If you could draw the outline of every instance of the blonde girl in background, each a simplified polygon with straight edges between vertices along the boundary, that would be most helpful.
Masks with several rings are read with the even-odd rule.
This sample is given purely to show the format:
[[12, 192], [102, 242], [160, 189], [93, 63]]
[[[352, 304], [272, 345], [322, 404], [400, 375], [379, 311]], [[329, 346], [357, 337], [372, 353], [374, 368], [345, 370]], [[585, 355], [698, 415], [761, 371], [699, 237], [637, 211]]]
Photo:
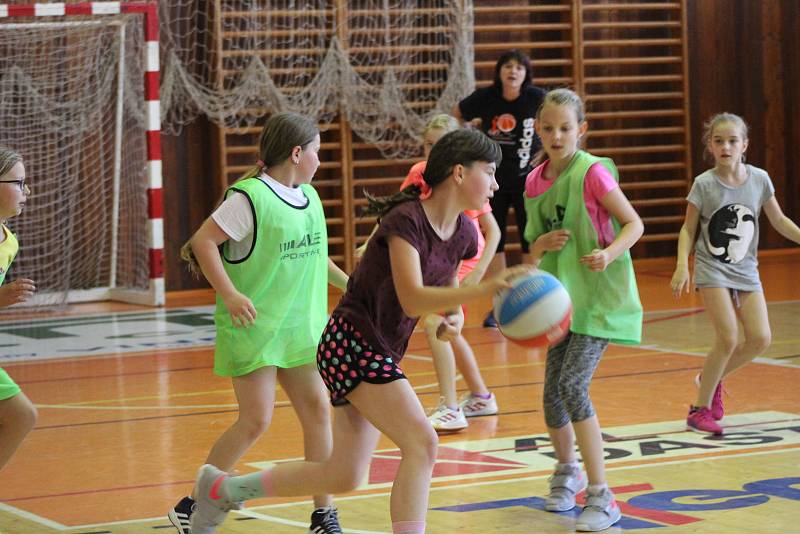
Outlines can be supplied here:
[[[679, 237], [676, 268], [670, 284], [677, 299], [690, 285], [688, 259], [691, 249], [695, 251], [694, 282], [701, 294], [715, 332], [715, 338], [700, 375], [695, 378], [698, 389], [696, 401], [690, 406], [686, 428], [701, 433], [719, 435], [724, 431], [718, 422], [724, 415], [722, 380], [764, 352], [770, 344], [771, 336], [766, 303], [758, 271], [757, 255], [760, 211], [764, 210], [771, 225], [785, 238], [800, 244], [800, 228], [784, 215], [774, 195], [775, 191], [767, 171], [745, 163], [745, 155], [748, 145], [748, 128], [742, 117], [729, 113], [719, 113], [706, 122], [703, 138], [707, 156], [711, 156], [714, 167], [696, 177], [689, 194], [686, 215]], [[740, 322], [744, 340], [739, 341]]]
[[[330, 455], [332, 443], [330, 413], [325, 388], [315, 366], [316, 347], [327, 320], [328, 282], [343, 290], [348, 277], [328, 259], [326, 223], [320, 198], [310, 183], [319, 166], [320, 134], [313, 120], [295, 113], [277, 113], [267, 120], [260, 136], [258, 165], [227, 189], [223, 201], [183, 248], [184, 258], [198, 266], [216, 292], [215, 324], [217, 332], [214, 361], [214, 373], [231, 378], [239, 407], [238, 419], [215, 442], [205, 462], [228, 472], [268, 428], [273, 414], [277, 386], [279, 382], [290, 400], [303, 429], [305, 457], [312, 461], [323, 461]], [[216, 523], [194, 512], [195, 500], [186, 496], [168, 515], [181, 534], [202, 534], [215, 531]], [[310, 531], [316, 534], [341, 534], [331, 495], [315, 494]]]
[[[428, 418], [436, 431], [460, 431], [468, 426], [467, 417], [493, 415], [498, 412], [496, 397], [486, 386], [477, 364], [473, 350], [463, 335], [459, 334], [449, 342], [438, 339], [436, 332], [444, 319], [441, 315], [431, 314], [422, 319], [434, 361], [441, 398], [438, 406]], [[467, 217], [475, 224], [478, 234], [478, 251], [474, 257], [461, 262], [458, 272], [458, 278], [460, 286], [469, 286], [478, 284], [486, 272], [500, 239], [500, 229], [492, 214], [490, 203], [488, 201], [480, 210], [465, 210]], [[426, 160], [432, 147], [444, 135], [459, 128], [458, 120], [447, 114], [440, 114], [431, 118], [423, 130], [423, 146]], [[423, 177], [427, 162], [423, 161], [413, 165], [401, 186], [401, 190], [413, 185], [421, 187], [420, 199], [430, 197], [431, 189], [424, 181]], [[456, 381], [456, 368], [462, 374], [468, 390], [460, 400], [457, 396]]]
[[[566, 511], [575, 507], [575, 496], [588, 485], [585, 506], [575, 522], [578, 531], [606, 530], [620, 519], [621, 513], [605, 477], [603, 439], [598, 419], [588, 393], [591, 379], [609, 342], [632, 344], [641, 342], [642, 310], [629, 250], [643, 234], [642, 221], [619, 187], [616, 167], [610, 159], [596, 157], [580, 149], [580, 141], [588, 129], [583, 103], [578, 95], [567, 89], [558, 89], [548, 93], [537, 113], [536, 127], [547, 160], [539, 161], [526, 180], [526, 209], [528, 217], [524, 236], [531, 242], [532, 262], [560, 279], [572, 299], [573, 315], [570, 331], [564, 339], [547, 350], [543, 399], [545, 420], [557, 460], [545, 506], [548, 511]], [[573, 448], [576, 439], [586, 471], [584, 476]]]

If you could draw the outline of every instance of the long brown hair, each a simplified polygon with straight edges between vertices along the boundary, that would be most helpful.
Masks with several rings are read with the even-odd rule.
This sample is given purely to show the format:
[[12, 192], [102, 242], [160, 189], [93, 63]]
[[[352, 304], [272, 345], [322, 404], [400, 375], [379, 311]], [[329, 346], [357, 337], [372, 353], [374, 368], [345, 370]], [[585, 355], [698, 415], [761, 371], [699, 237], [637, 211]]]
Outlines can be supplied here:
[[[303, 150], [313, 141], [319, 133], [318, 125], [310, 118], [294, 112], [282, 112], [273, 115], [266, 121], [259, 137], [259, 161], [233, 183], [259, 176], [264, 169], [279, 165], [291, 156], [292, 150], [299, 145]], [[180, 258], [187, 262], [190, 272], [199, 277], [201, 272], [189, 240], [180, 249]], [[221, 204], [225, 197], [226, 191], [219, 200], [217, 206]]]

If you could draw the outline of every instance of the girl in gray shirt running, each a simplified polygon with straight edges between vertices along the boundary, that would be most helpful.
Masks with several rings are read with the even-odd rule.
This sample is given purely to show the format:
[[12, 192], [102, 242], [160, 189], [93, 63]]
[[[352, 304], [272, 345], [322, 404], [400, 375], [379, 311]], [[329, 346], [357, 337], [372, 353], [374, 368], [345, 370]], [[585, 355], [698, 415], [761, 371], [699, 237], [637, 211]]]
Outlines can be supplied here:
[[[714, 167], [696, 178], [689, 194], [686, 216], [679, 237], [676, 268], [670, 285], [676, 298], [689, 289], [688, 255], [695, 240], [699, 222], [700, 234], [695, 245], [695, 262], [694, 283], [701, 293], [716, 336], [701, 373], [694, 379], [699, 388], [696, 402], [691, 406], [687, 419], [687, 428], [700, 433], [722, 435], [723, 429], [718, 422], [723, 416], [722, 379], [767, 350], [771, 339], [766, 304], [757, 268], [758, 220], [762, 207], [773, 227], [788, 239], [800, 244], [800, 228], [783, 213], [774, 195], [774, 188], [766, 171], [744, 163], [744, 155], [748, 145], [748, 127], [742, 118], [734, 114], [722, 113], [714, 116], [706, 123], [703, 138], [707, 153], [713, 157]], [[739, 320], [743, 326], [744, 340], [739, 342]]]

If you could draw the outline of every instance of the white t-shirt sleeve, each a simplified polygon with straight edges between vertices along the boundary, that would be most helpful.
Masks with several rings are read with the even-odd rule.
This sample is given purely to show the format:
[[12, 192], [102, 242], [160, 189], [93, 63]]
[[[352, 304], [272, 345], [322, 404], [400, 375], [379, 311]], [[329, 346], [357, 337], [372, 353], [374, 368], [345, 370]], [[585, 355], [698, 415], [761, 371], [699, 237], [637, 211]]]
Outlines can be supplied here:
[[240, 242], [253, 233], [254, 226], [254, 222], [251, 203], [245, 194], [237, 193], [231, 195], [212, 213], [211, 217], [228, 236], [234, 241]]

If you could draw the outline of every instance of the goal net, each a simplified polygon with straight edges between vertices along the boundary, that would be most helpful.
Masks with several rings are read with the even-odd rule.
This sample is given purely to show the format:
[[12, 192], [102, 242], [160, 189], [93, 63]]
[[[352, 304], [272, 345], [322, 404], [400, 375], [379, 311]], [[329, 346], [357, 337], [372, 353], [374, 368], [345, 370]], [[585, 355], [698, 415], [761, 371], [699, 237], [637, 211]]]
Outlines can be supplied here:
[[153, 219], [153, 191], [160, 193], [160, 165], [154, 185], [152, 138], [148, 143], [148, 131], [153, 129], [152, 107], [145, 98], [147, 47], [143, 14], [124, 14], [115, 1], [118, 15], [34, 16], [17, 6], [5, 6], [5, 16], [0, 19], [0, 143], [22, 154], [31, 193], [22, 214], [6, 222], [18, 238], [21, 248], [6, 278], [7, 282], [19, 277], [34, 279], [38, 292], [31, 305], [56, 305], [80, 301], [113, 299], [146, 304], [163, 304], [163, 285], [154, 274], [153, 252], [162, 232], [159, 219]]

